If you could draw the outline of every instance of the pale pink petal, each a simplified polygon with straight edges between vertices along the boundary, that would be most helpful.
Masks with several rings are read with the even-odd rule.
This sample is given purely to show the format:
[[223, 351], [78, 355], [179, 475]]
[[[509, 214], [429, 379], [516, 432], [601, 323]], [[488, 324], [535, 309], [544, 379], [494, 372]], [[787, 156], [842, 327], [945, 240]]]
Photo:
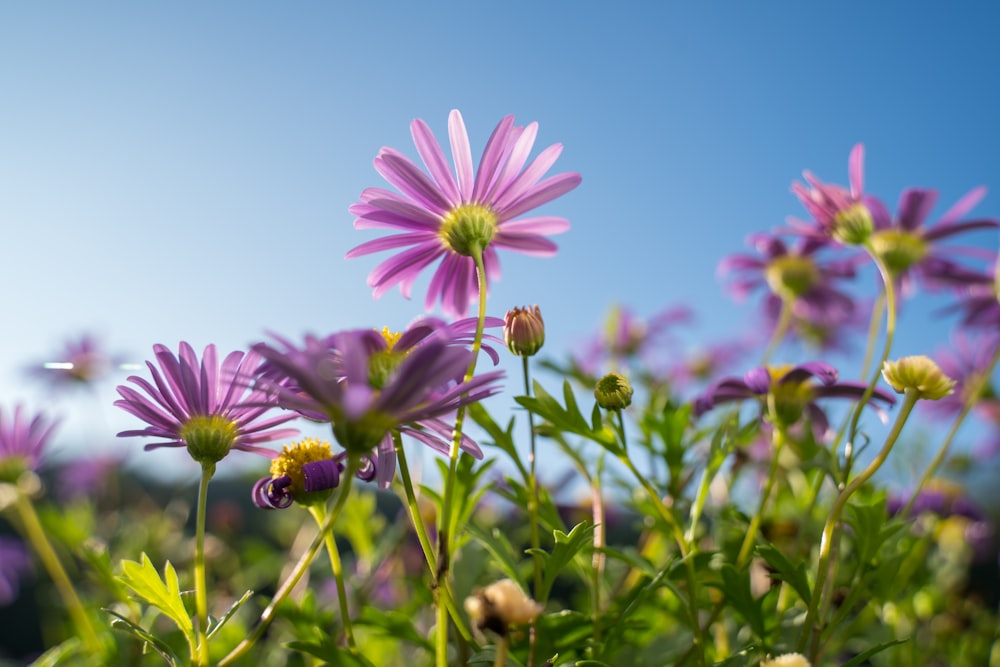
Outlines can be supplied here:
[[861, 142], [853, 147], [849, 157], [849, 180], [852, 199], [858, 199], [863, 192], [864, 176], [864, 146]]
[[528, 255], [544, 257], [551, 256], [558, 250], [556, 244], [544, 237], [534, 234], [498, 233], [491, 244], [499, 247], [517, 251]]
[[415, 119], [411, 124], [411, 134], [415, 145], [425, 165], [445, 197], [449, 199], [452, 206], [460, 205], [461, 200], [458, 188], [442, 150], [440, 146], [427, 124], [421, 119]]
[[429, 235], [420, 233], [411, 233], [407, 234], [397, 234], [370, 240], [357, 246], [346, 253], [345, 258], [350, 259], [374, 253], [406, 246], [410, 246], [425, 242], [434, 237]]
[[485, 201], [484, 195], [490, 185], [494, 182], [500, 166], [511, 150], [511, 135], [515, 131], [513, 127], [514, 117], [509, 115], [502, 119], [495, 128], [488, 140], [479, 164], [479, 168], [475, 178], [475, 186], [469, 201], [481, 202]]
[[444, 215], [451, 207], [447, 200], [433, 182], [408, 158], [395, 150], [385, 148], [374, 161], [375, 168], [385, 179], [402, 192], [415, 200], [429, 210]]
[[494, 210], [501, 211], [513, 201], [518, 200], [538, 182], [553, 165], [562, 151], [562, 144], [553, 144], [541, 152], [529, 166], [512, 181], [494, 193], [492, 200]]
[[505, 232], [529, 233], [542, 234], [555, 234], [567, 232], [570, 227], [569, 221], [564, 218], [549, 216], [539, 216], [541, 217], [521, 218], [514, 220], [508, 220], [498, 223], [498, 230]]
[[470, 201], [475, 177], [473, 170], [471, 151], [467, 131], [461, 113], [457, 110], [452, 110], [449, 115], [448, 127], [452, 154], [455, 166], [459, 192], [462, 200], [466, 202]]
[[985, 197], [988, 189], [984, 186], [978, 186], [961, 197], [941, 218], [937, 224], [947, 224], [959, 220], [967, 214]]
[[502, 211], [495, 211], [501, 220], [508, 220], [544, 204], [572, 190], [580, 184], [581, 178], [579, 174], [574, 172], [567, 172], [546, 179], [526, 192], [522, 197], [515, 201], [506, 209]]
[[510, 153], [505, 162], [503, 167], [482, 198], [485, 201], [496, 201], [496, 194], [505, 191], [510, 184], [515, 180], [527, 161], [537, 135], [538, 124], [534, 122], [528, 125], [513, 144]]

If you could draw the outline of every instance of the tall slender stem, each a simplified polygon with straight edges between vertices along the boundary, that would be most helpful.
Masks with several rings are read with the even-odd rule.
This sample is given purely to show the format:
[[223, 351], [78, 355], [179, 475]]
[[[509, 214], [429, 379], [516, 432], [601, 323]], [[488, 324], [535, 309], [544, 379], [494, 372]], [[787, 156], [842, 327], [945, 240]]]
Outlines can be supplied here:
[[815, 582], [799, 644], [799, 653], [804, 650], [811, 636], [810, 653], [810, 660], [815, 662], [821, 623], [819, 617], [829, 602], [826, 583], [830, 568], [830, 563], [835, 531], [839, 523], [841, 514], [848, 500], [854, 492], [870, 479], [886, 460], [902, 429], [918, 399], [918, 392], [913, 389], [907, 389], [900, 412], [880, 452], [865, 470], [847, 484], [835, 500], [823, 529]]
[[204, 548], [205, 539], [208, 485], [215, 471], [215, 463], [203, 463], [198, 495], [196, 514], [196, 525], [194, 567], [194, 579], [197, 623], [196, 621], [196, 633], [197, 639], [196, 656], [192, 656], [195, 665], [208, 665], [209, 657], [207, 641], [207, 630], [208, 620], [206, 570]]
[[26, 536], [51, 577], [70, 615], [72, 621], [88, 650], [97, 656], [103, 652], [103, 645], [72, 583], [47, 537], [30, 498], [19, 488], [16, 492], [15, 506], [24, 529]]
[[768, 473], [757, 511], [752, 518], [737, 556], [736, 567], [741, 568], [746, 564], [755, 543], [759, 529], [776, 481], [779, 465], [780, 452], [787, 439], [786, 434], [783, 427], [775, 425], [773, 439], [774, 449], [772, 453]]
[[[448, 629], [448, 604], [440, 598], [449, 595], [447, 580], [450, 567], [453, 521], [454, 490], [465, 414], [465, 405], [459, 407], [456, 415], [454, 435], [449, 454], [449, 469], [445, 480], [438, 536], [438, 553], [436, 579], [436, 588], [439, 597], [437, 608], [436, 656], [436, 667], [447, 667]], [[482, 249], [474, 246], [470, 251], [476, 267], [479, 297], [477, 325], [472, 347], [472, 357], [464, 379], [465, 383], [470, 381], [474, 374], [481, 345], [486, 315], [486, 302], [487, 282]]]
[[339, 490], [339, 495], [333, 509], [327, 515], [317, 534], [314, 538], [309, 548], [300, 558], [289, 575], [276, 592], [271, 601], [263, 611], [258, 623], [247, 637], [243, 640], [226, 656], [218, 663], [218, 667], [227, 667], [246, 654], [263, 635], [273, 619], [280, 604], [285, 600], [308, 569], [325, 540], [326, 534], [331, 531], [350, 493], [354, 476], [358, 468], [358, 461], [353, 457], [349, 457], [343, 479], [345, 480]]
[[766, 365], [778, 348], [790, 329], [792, 321], [792, 300], [787, 298], [783, 298], [779, 318], [763, 356], [761, 360], [761, 365]]
[[[529, 431], [529, 466], [527, 483], [529, 488], [528, 513], [530, 532], [530, 544], [534, 551], [532, 555], [534, 580], [533, 594], [536, 598], [542, 586], [543, 574], [542, 555], [538, 552], [541, 542], [538, 516], [539, 506], [539, 496], [536, 466], [536, 437], [533, 413], [530, 408], [527, 410]], [[528, 667], [534, 667], [537, 638], [537, 618], [532, 620], [529, 632], [529, 642]], [[531, 396], [530, 370], [529, 356], [522, 356], [522, 366], [524, 382], [524, 391], [526, 396]]]
[[[325, 546], [328, 553], [332, 572], [336, 586], [341, 617], [349, 650], [353, 653], [357, 651], [349, 609], [341, 559], [333, 529], [323, 532]], [[327, 514], [326, 504], [317, 504], [308, 508], [317, 523], [317, 527], [322, 530]]]

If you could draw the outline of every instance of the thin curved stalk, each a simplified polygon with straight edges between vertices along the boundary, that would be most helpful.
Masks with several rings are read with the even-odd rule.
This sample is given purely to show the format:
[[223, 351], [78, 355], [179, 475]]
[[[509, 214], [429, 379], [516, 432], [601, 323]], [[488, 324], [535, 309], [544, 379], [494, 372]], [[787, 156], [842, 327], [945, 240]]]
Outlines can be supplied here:
[[[324, 543], [330, 560], [331, 570], [335, 580], [341, 617], [349, 650], [355, 654], [357, 650], [348, 605], [347, 596], [342, 564], [335, 536], [332, 530], [324, 532]], [[311, 505], [308, 509], [316, 521], [318, 529], [322, 530], [327, 514], [326, 504]]]

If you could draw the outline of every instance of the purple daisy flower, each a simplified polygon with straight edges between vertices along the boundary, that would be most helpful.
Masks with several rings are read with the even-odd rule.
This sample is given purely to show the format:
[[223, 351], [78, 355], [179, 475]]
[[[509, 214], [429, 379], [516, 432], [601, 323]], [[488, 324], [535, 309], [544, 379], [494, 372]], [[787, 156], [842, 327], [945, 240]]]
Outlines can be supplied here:
[[40, 413], [30, 418], [22, 404], [14, 407], [13, 416], [6, 415], [0, 408], [0, 481], [15, 481], [20, 474], [26, 471], [36, 471], [42, 463], [44, 451], [57, 424]]
[[992, 277], [985, 271], [972, 269], [955, 260], [957, 255], [988, 256], [982, 251], [965, 247], [947, 247], [940, 244], [942, 240], [967, 231], [1000, 227], [1000, 221], [988, 218], [962, 219], [985, 196], [986, 188], [978, 187], [963, 195], [935, 224], [923, 226], [937, 200], [937, 192], [931, 189], [909, 188], [902, 193], [894, 219], [882, 205], [870, 207], [875, 230], [869, 241], [906, 293], [914, 291], [912, 284], [915, 276], [928, 290], [992, 284]]
[[647, 357], [653, 350], [661, 348], [664, 342], [669, 340], [670, 331], [675, 325], [690, 323], [694, 318], [694, 313], [689, 307], [681, 305], [662, 309], [648, 318], [642, 318], [627, 306], [615, 305], [610, 310], [601, 333], [588, 340], [581, 353], [573, 355], [573, 361], [577, 368], [589, 376], [598, 374], [602, 363], [610, 360], [615, 369], [630, 360], [642, 360], [647, 364], [652, 361]]
[[803, 172], [804, 183], [794, 182], [791, 189], [812, 217], [815, 224], [793, 219], [789, 220], [793, 227], [803, 232], [828, 239], [832, 237], [841, 219], [852, 212], [859, 204], [866, 205], [871, 200], [863, 194], [864, 176], [864, 146], [860, 142], [851, 149], [848, 162], [849, 188], [834, 184], [821, 182], [808, 170]]
[[542, 179], [562, 151], [561, 143], [548, 146], [525, 168], [537, 134], [537, 122], [524, 127], [515, 126], [513, 115], [503, 118], [492, 133], [475, 173], [467, 131], [460, 113], [454, 109], [449, 116], [449, 135], [455, 171], [452, 175], [443, 151], [426, 123], [418, 118], [411, 123], [411, 133], [418, 152], [427, 169], [427, 174], [400, 152], [384, 147], [373, 162], [376, 169], [399, 193], [375, 187], [363, 190], [359, 202], [350, 207], [356, 229], [388, 228], [402, 232], [363, 243], [347, 253], [348, 259], [382, 251], [407, 248], [379, 264], [367, 278], [376, 299], [398, 283], [401, 293], [409, 299], [413, 283], [423, 269], [440, 260], [429, 287], [424, 305], [430, 310], [439, 299], [446, 315], [465, 316], [471, 300], [479, 293], [473, 256], [481, 251], [488, 280], [499, 278], [498, 248], [539, 256], [551, 256], [557, 248], [546, 236], [566, 231], [570, 224], [563, 218], [548, 216], [522, 218], [518, 217], [572, 190], [581, 182], [580, 174], [569, 172]]
[[116, 388], [121, 398], [114, 404], [150, 425], [145, 428], [120, 432], [118, 437], [139, 436], [160, 438], [164, 441], [147, 444], [144, 449], [149, 450], [161, 447], [186, 447], [195, 460], [204, 464], [215, 464], [233, 449], [274, 457], [274, 451], [257, 445], [293, 436], [298, 433], [297, 429], [276, 427], [297, 417], [293, 413], [264, 419], [265, 412], [276, 405], [273, 397], [262, 390], [251, 386], [262, 357], [256, 352], [232, 351], [220, 364], [215, 345], [207, 345], [200, 363], [192, 347], [181, 341], [177, 357], [167, 347], [157, 344], [153, 348], [159, 368], [147, 361], [154, 383], [134, 375], [126, 379], [140, 388], [142, 393], [124, 384]]
[[[1000, 420], [1000, 401], [995, 392], [989, 377], [984, 375], [991, 366], [995, 352], [1000, 341], [995, 334], [986, 334], [971, 336], [958, 332], [952, 336], [951, 345], [938, 351], [935, 360], [943, 373], [957, 382], [955, 389], [952, 393], [937, 400], [923, 402], [926, 410], [943, 417], [953, 417], [960, 413], [970, 399], [974, 400], [974, 409], [982, 416], [991, 421]], [[975, 390], [976, 396], [969, 396]]]
[[721, 260], [718, 271], [721, 276], [734, 276], [727, 287], [736, 300], [743, 300], [750, 292], [765, 286], [770, 290], [764, 305], [766, 311], [780, 312], [783, 303], [789, 303], [794, 318], [807, 322], [845, 319], [855, 311], [854, 299], [834, 286], [835, 281], [855, 278], [858, 259], [821, 262], [814, 255], [827, 243], [816, 237], [801, 237], [792, 248], [778, 237], [770, 234], [753, 234], [746, 241], [759, 255], [736, 254]]
[[0, 536], [0, 607], [5, 606], [17, 599], [21, 580], [33, 571], [31, 559], [22, 542], [16, 539]]
[[[749, 399], [773, 400], [778, 419], [786, 426], [796, 423], [804, 414], [808, 418], [818, 438], [829, 430], [828, 417], [815, 401], [826, 398], [861, 399], [867, 388], [866, 384], [859, 382], [838, 382], [838, 371], [826, 362], [815, 361], [791, 367], [758, 367], [747, 372], [743, 378], [726, 378], [713, 385], [694, 402], [693, 411], [697, 418], [718, 405]], [[868, 401], [884, 419], [885, 414], [875, 402], [880, 401], [889, 406], [895, 405], [895, 396], [877, 388]], [[810, 381], [818, 379], [818, 384]]]
[[963, 326], [992, 332], [1000, 329], [1000, 305], [995, 288], [995, 276], [990, 274], [990, 284], [984, 284], [972, 285], [960, 291], [958, 303], [946, 309], [950, 311], [957, 311], [961, 314]]
[[67, 341], [62, 349], [49, 360], [35, 365], [28, 370], [29, 374], [49, 383], [54, 389], [71, 386], [91, 385], [105, 377], [114, 365], [119, 364], [119, 360], [107, 354], [95, 337], [89, 334], [83, 334], [78, 338]]
[[[308, 335], [300, 348], [278, 338], [281, 349], [261, 342], [253, 348], [267, 360], [257, 385], [275, 395], [280, 405], [315, 420], [331, 422], [335, 438], [349, 453], [374, 456], [380, 486], [388, 486], [395, 473], [395, 450], [391, 436], [393, 431], [399, 431], [444, 454], [448, 454], [454, 427], [442, 418], [455, 412], [460, 406], [476, 402], [500, 392], [498, 381], [505, 374], [501, 371], [486, 373], [465, 382], [463, 377], [471, 361], [472, 352], [454, 341], [466, 335], [450, 326], [435, 332], [419, 333], [413, 328], [398, 338], [370, 330], [347, 331], [322, 339]], [[482, 452], [475, 442], [463, 435], [462, 448], [475, 457], [482, 458]], [[412, 345], [408, 350], [395, 351], [400, 343]]]

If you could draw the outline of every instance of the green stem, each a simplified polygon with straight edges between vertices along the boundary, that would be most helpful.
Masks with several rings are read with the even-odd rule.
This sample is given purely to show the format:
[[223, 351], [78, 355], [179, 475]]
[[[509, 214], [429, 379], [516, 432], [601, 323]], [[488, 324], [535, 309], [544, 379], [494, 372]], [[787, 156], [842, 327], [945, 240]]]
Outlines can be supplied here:
[[68, 611], [76, 630], [80, 634], [87, 649], [95, 655], [103, 654], [104, 647], [67, 574], [47, 537], [29, 497], [18, 488], [16, 494], [15, 506], [24, 529], [26, 536], [52, 579]]
[[355, 473], [358, 469], [358, 463], [353, 457], [349, 457], [347, 467], [342, 478], [344, 482], [340, 488], [337, 500], [332, 510], [326, 517], [310, 546], [295, 565], [292, 571], [276, 592], [270, 603], [263, 611], [257, 625], [246, 638], [218, 663], [218, 667], [227, 667], [246, 654], [263, 635], [276, 614], [278, 606], [285, 600], [308, 569], [325, 540], [325, 535], [331, 531], [349, 495]]
[[660, 495], [652, 485], [637, 469], [627, 454], [627, 440], [625, 434], [624, 418], [620, 410], [616, 410], [618, 419], [616, 426], [622, 446], [622, 453], [617, 457], [630, 471], [650, 497], [657, 511], [670, 529], [678, 546], [679, 552], [684, 563], [688, 587], [688, 610], [693, 636], [693, 650], [697, 653], [699, 664], [704, 667], [706, 663], [704, 633], [699, 620], [697, 578], [693, 558], [688, 557], [693, 554], [693, 548], [689, 549], [682, 529], [670, 509], [666, 507]]
[[880, 452], [870, 464], [842, 490], [836, 499], [823, 528], [816, 576], [798, 649], [801, 654], [811, 637], [810, 652], [810, 660], [815, 662], [821, 628], [818, 616], [829, 604], [828, 589], [825, 585], [830, 568], [830, 562], [835, 530], [839, 523], [841, 514], [848, 500], [854, 492], [870, 479], [886, 460], [902, 429], [918, 399], [918, 392], [913, 389], [906, 389], [900, 412]]
[[[529, 490], [528, 513], [530, 532], [530, 544], [535, 551], [533, 555], [534, 583], [533, 594], [537, 597], [542, 586], [543, 576], [543, 564], [541, 554], [537, 552], [541, 545], [538, 515], [539, 505], [539, 497], [536, 467], [536, 437], [533, 412], [528, 408], [529, 442], [529, 459], [528, 484]], [[536, 628], [537, 618], [532, 621], [529, 631], [529, 642], [528, 667], [533, 667], [535, 659], [537, 633]], [[522, 356], [522, 365], [525, 395], [531, 397], [530, 369], [529, 356]]]
[[[341, 559], [333, 529], [322, 532], [337, 590], [338, 600], [342, 621], [349, 650], [353, 653], [357, 651], [349, 609]], [[308, 508], [316, 521], [318, 529], [322, 531], [327, 513], [326, 504], [317, 504]]]
[[759, 365], [766, 365], [778, 348], [790, 329], [792, 321], [792, 300], [788, 299], [782, 299], [782, 304], [777, 324]]
[[203, 463], [198, 495], [196, 514], [196, 525], [194, 567], [194, 578], [196, 609], [196, 634], [197, 640], [196, 655], [192, 657], [194, 664], [208, 666], [209, 658], [207, 640], [207, 632], [208, 620], [206, 570], [204, 548], [205, 537], [208, 485], [215, 471], [215, 463]]
[[[406, 456], [402, 444], [402, 439], [399, 431], [393, 431], [393, 438], [404, 489], [405, 501], [415, 531], [431, 575], [435, 577], [436, 569], [436, 557], [420, 511], [418, 502], [414, 490]], [[472, 642], [472, 634], [465, 622], [465, 618], [459, 612], [454, 601], [454, 596], [449, 583], [444, 601], [448, 606], [451, 617], [463, 639], [467, 642]]]
[[853, 413], [845, 447], [845, 465], [842, 479], [845, 484], [849, 478], [854, 458], [854, 445], [862, 411], [874, 393], [875, 389], [880, 377], [881, 369], [890, 354], [895, 334], [897, 313], [896, 297], [893, 276], [886, 265], [870, 245], [865, 245], [879, 271], [883, 282], [886, 311], [886, 333], [883, 351], [878, 364], [864, 393], [858, 402]]
[[787, 439], [784, 428], [775, 425], [773, 436], [774, 451], [771, 456], [768, 474], [757, 512], [752, 517], [737, 557], [736, 566], [740, 570], [746, 564], [755, 543], [757, 534], [776, 482], [779, 465], [780, 452]]
[[509, 644], [509, 640], [507, 636], [503, 636], [499, 640], [496, 646], [496, 654], [494, 662], [494, 667], [506, 667]]
[[993, 371], [1000, 359], [1000, 344], [998, 344], [990, 363], [985, 369], [977, 369], [978, 375], [973, 385], [963, 387], [966, 397], [963, 407], [957, 416], [937, 453], [925, 471], [902, 512], [900, 516], [907, 518], [922, 489], [932, 478], [945, 459], [956, 436], [960, 427], [980, 396], [983, 384], [991, 377]]
[[877, 342], [878, 335], [880, 328], [881, 314], [886, 305], [886, 296], [885, 291], [882, 291], [877, 298], [872, 310], [872, 315], [870, 320], [864, 358], [860, 373], [860, 377], [865, 378], [870, 371], [871, 362]]
[[[438, 536], [438, 552], [436, 581], [439, 598], [437, 608], [436, 667], [447, 667], [448, 629], [448, 605], [440, 600], [440, 595], [448, 595], [447, 580], [450, 568], [451, 546], [453, 539], [453, 499], [465, 413], [465, 405], [458, 407], [456, 416], [454, 434], [449, 454], [449, 469], [445, 480]], [[477, 323], [472, 348], [472, 357], [464, 378], [465, 383], [470, 381], [474, 374], [481, 345], [486, 315], [486, 304], [487, 282], [482, 249], [474, 246], [470, 251], [476, 267], [478, 282], [479, 299]]]

